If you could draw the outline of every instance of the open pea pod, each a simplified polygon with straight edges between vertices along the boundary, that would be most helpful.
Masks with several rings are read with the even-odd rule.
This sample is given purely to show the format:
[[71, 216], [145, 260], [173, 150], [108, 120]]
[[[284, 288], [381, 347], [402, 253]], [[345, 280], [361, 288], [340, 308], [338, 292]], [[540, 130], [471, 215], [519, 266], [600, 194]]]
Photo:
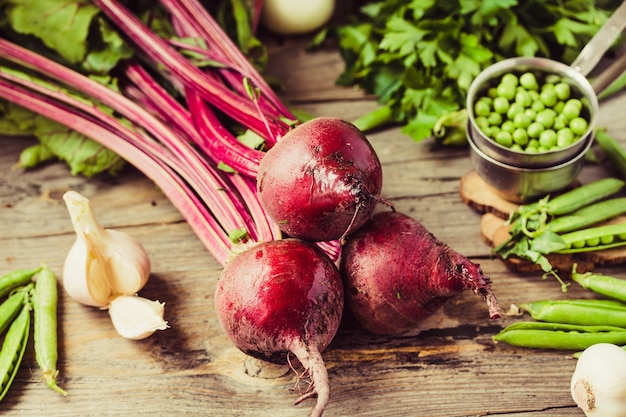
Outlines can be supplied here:
[[559, 235], [565, 244], [565, 248], [556, 251], [556, 253], [576, 253], [603, 250], [614, 248], [626, 245], [626, 222], [610, 225], [598, 226]]

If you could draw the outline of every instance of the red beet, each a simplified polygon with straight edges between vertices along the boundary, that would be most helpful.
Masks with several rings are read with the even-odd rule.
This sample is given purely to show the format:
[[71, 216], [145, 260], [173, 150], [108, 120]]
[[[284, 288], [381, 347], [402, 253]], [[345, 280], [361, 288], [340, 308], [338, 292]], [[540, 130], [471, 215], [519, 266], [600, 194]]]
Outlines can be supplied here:
[[290, 352], [299, 360], [312, 380], [311, 388], [295, 402], [298, 403], [307, 398], [317, 395], [317, 401], [311, 416], [321, 416], [329, 400], [330, 390], [327, 372], [321, 354], [336, 334], [341, 320], [344, 303], [343, 287], [338, 269], [328, 256], [311, 244], [295, 239], [285, 239], [261, 243], [239, 254], [225, 266], [215, 294], [215, 305], [222, 326], [235, 345], [246, 354], [275, 363], [286, 364]]
[[290, 131], [272, 148], [265, 155], [260, 164], [257, 179], [259, 198], [268, 215], [287, 235], [311, 241], [326, 241], [339, 239], [356, 230], [370, 218], [378, 201], [381, 201], [382, 173], [380, 162], [373, 148], [361, 131], [349, 122], [337, 118], [321, 117], [302, 124]]
[[398, 212], [386, 211], [377, 214], [360, 229], [348, 238], [342, 251], [341, 271], [345, 287], [346, 305], [365, 329], [378, 334], [396, 334], [412, 328], [433, 313], [451, 298], [467, 289], [482, 295], [488, 304], [490, 316], [496, 319], [500, 314], [497, 301], [490, 288], [490, 279], [482, 274], [481, 268], [439, 240], [415, 219]]

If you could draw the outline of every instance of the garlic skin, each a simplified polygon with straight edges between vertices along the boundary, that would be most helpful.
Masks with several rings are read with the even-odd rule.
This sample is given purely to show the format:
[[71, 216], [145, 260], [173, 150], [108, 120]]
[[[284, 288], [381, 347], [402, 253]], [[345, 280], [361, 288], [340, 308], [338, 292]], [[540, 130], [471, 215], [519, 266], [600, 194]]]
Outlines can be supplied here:
[[106, 307], [111, 299], [119, 295], [137, 293], [147, 283], [151, 269], [150, 259], [142, 245], [132, 236], [124, 232], [103, 228], [97, 220], [92, 211], [89, 200], [75, 191], [68, 191], [63, 195], [76, 235], [76, 239], [65, 260], [63, 275], [64, 288], [71, 297], [82, 304], [100, 307]]
[[576, 403], [583, 411], [587, 417], [626, 417], [626, 351], [617, 345], [605, 343], [600, 343], [588, 347], [579, 357], [571, 382], [571, 395]]
[[139, 340], [146, 338], [151, 335], [157, 330], [164, 330], [169, 327], [167, 321], [164, 320], [164, 304], [157, 301], [153, 301], [142, 297], [131, 295], [125, 295], [114, 298], [109, 305], [108, 311], [114, 327], [120, 336], [128, 339]]

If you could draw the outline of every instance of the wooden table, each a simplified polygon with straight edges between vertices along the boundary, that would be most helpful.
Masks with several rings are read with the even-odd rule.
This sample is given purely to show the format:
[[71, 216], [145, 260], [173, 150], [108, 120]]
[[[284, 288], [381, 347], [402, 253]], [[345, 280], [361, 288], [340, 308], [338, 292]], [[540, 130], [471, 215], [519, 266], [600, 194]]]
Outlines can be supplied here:
[[[213, 291], [221, 270], [179, 214], [151, 182], [130, 167], [118, 177], [89, 179], [71, 176], [64, 164], [55, 163], [27, 172], [13, 168], [21, 149], [32, 142], [20, 139], [0, 139], [0, 272], [48, 263], [60, 277], [65, 256], [75, 237], [61, 195], [71, 188], [90, 198], [99, 220], [107, 227], [123, 230], [136, 236], [145, 246], [153, 262], [153, 275], [141, 295], [166, 302], [166, 316], [171, 328], [142, 341], [124, 340], [114, 332], [107, 312], [78, 305], [60, 290], [60, 385], [70, 393], [63, 398], [40, 383], [31, 347], [11, 390], [0, 406], [6, 416], [229, 416], [280, 417], [308, 415], [311, 400], [297, 406], [290, 404], [299, 396], [293, 390], [297, 375], [286, 367], [263, 364], [248, 358], [233, 347], [219, 326], [213, 307]], [[491, 339], [503, 326], [520, 318], [508, 316], [494, 321], [489, 319], [482, 299], [468, 292], [452, 301], [415, 331], [395, 337], [373, 337], [347, 319], [325, 354], [333, 394], [325, 416], [417, 416], [448, 417], [490, 415], [560, 417], [583, 416], [570, 397], [569, 382], [576, 363], [570, 352], [525, 350], [494, 343]], [[450, 246], [480, 264], [493, 281], [493, 287], [504, 310], [514, 304], [546, 298], [590, 297], [575, 285], [564, 295], [555, 280], [543, 280], [539, 273], [520, 273], [508, 270], [500, 260], [490, 258], [490, 249], [479, 232], [480, 215], [459, 199], [459, 179], [471, 169], [467, 148], [439, 148], [429, 141], [415, 143], [394, 127], [368, 135], [384, 166], [384, 194], [401, 211], [411, 214]], [[306, 52], [303, 39], [272, 44], [269, 72], [285, 82], [284, 98], [310, 113], [353, 119], [377, 104], [358, 90], [335, 87], [334, 81], [344, 66], [334, 49]], [[626, 120], [623, 116], [626, 94], [603, 103], [599, 122], [626, 144]], [[584, 182], [611, 174], [606, 164], [585, 166], [580, 178]], [[623, 268], [612, 267], [600, 271], [623, 276]]]

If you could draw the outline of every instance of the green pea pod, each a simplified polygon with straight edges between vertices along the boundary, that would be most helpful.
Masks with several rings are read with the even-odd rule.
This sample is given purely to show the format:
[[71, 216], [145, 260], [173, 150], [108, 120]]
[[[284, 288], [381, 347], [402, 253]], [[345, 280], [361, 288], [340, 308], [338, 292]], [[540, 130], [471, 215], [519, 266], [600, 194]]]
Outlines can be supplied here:
[[21, 364], [28, 341], [30, 330], [31, 313], [30, 312], [31, 308], [29, 303], [25, 303], [22, 308], [16, 319], [12, 322], [6, 334], [0, 353], [0, 381], [1, 385], [0, 396], [1, 401], [8, 391], [16, 375]]
[[519, 322], [508, 326], [493, 337], [493, 341], [506, 343], [512, 346], [527, 348], [569, 350], [583, 350], [594, 344], [601, 343], [610, 343], [620, 345], [626, 344], [626, 329], [612, 326], [586, 326], [558, 323], [528, 322]]
[[528, 312], [532, 318], [539, 321], [571, 324], [587, 326], [590, 325], [605, 325], [626, 328], [626, 305], [619, 303], [607, 303], [602, 300], [543, 300], [519, 305], [520, 307]]
[[30, 285], [19, 289], [16, 291], [4, 301], [0, 305], [0, 334], [2, 334], [9, 326], [21, 310], [21, 309], [27, 300], [28, 291], [33, 288], [31, 283]]
[[18, 287], [26, 285], [31, 282], [33, 277], [41, 270], [41, 267], [33, 269], [18, 269], [1, 276], [0, 277], [0, 298], [7, 296], [11, 291]]
[[610, 225], [598, 226], [559, 235], [566, 247], [555, 252], [559, 253], [576, 253], [610, 249], [615, 247], [626, 246], [626, 223], [620, 223]]
[[37, 276], [33, 296], [34, 322], [34, 343], [36, 360], [43, 373], [42, 378], [49, 387], [63, 395], [68, 394], [57, 385], [57, 377], [58, 373], [57, 366], [58, 353], [57, 340], [57, 278], [49, 267], [44, 266]]
[[620, 179], [614, 178], [604, 178], [599, 180], [589, 183], [583, 185], [566, 192], [551, 199], [546, 204], [546, 211], [551, 215], [556, 216], [566, 214], [582, 208], [597, 201], [601, 200], [620, 191], [626, 183]]
[[576, 271], [576, 264], [574, 264], [572, 269], [571, 278], [585, 289], [589, 289], [594, 292], [619, 301], [626, 302], [626, 280], [615, 277], [597, 274], [590, 272], [581, 274]]
[[618, 197], [591, 204], [566, 215], [557, 217], [547, 223], [547, 229], [557, 233], [566, 233], [582, 229], [613, 218], [626, 213], [626, 197]]

